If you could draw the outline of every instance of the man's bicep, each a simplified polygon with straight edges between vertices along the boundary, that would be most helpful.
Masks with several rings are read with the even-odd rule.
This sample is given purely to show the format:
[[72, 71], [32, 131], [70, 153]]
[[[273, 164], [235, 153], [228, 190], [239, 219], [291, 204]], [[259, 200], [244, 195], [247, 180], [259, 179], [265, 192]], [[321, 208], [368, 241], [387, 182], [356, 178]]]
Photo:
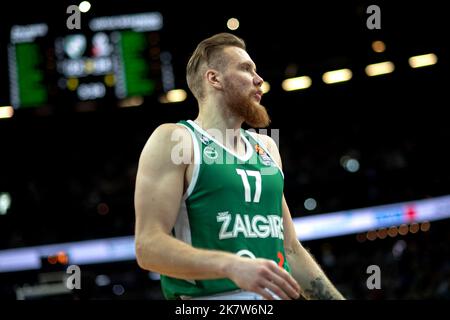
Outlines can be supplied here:
[[176, 220], [183, 192], [184, 173], [185, 165], [181, 164], [175, 164], [171, 158], [171, 151], [173, 144], [167, 132], [155, 132], [144, 148], [140, 159], [136, 181], [135, 196], [136, 224], [136, 237], [156, 231], [170, 232]]
[[142, 174], [136, 183], [135, 203], [136, 211], [136, 230], [138, 233], [143, 231], [148, 232], [152, 229], [156, 228], [169, 233], [175, 222], [178, 212], [182, 195], [182, 187], [183, 179], [179, 177], [176, 172], [160, 172], [157, 174]]

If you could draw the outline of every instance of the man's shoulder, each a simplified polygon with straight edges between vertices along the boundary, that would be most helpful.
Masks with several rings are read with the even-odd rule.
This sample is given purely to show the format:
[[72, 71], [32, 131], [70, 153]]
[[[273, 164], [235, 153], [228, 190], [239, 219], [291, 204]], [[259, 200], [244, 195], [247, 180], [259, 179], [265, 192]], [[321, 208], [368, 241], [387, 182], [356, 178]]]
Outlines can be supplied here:
[[179, 123], [164, 123], [159, 125], [158, 125], [153, 132], [152, 135], [154, 134], [159, 135], [164, 135], [171, 134], [175, 131], [185, 132], [188, 133], [187, 128]]
[[[173, 160], [173, 157], [183, 156], [184, 152], [191, 150], [192, 146], [191, 136], [190, 135], [187, 128], [181, 125], [174, 123], [163, 123], [156, 127], [148, 139], [141, 153], [140, 162], [145, 163], [157, 163], [155, 162], [170, 164], [174, 164], [178, 166], [185, 164]], [[172, 161], [166, 161], [170, 158]]]
[[150, 149], [151, 150], [160, 150], [160, 152], [170, 151], [173, 147], [181, 142], [189, 144], [191, 143], [190, 135], [187, 128], [179, 124], [175, 123], [164, 123], [157, 126], [153, 131], [148, 139], [143, 151], [145, 152]]
[[188, 128], [178, 123], [164, 123], [157, 126], [154, 130], [149, 138], [149, 141], [153, 141], [162, 144], [167, 144], [171, 145], [175, 143], [181, 139], [186, 139], [190, 140], [190, 136]]
[[274, 140], [269, 136], [265, 134], [258, 133], [254, 131], [248, 131], [252, 136], [256, 138], [259, 142], [263, 144], [263, 146], [267, 148], [270, 151], [268, 152], [273, 152], [273, 151], [278, 149], [276, 144]]

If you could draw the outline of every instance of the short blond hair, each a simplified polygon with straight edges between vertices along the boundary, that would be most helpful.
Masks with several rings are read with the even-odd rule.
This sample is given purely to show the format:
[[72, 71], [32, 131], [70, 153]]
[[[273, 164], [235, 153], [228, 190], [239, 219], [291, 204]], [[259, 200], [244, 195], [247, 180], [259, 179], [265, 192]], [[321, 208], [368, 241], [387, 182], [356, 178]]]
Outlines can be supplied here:
[[237, 47], [246, 50], [246, 45], [243, 39], [229, 33], [219, 33], [200, 42], [191, 56], [187, 65], [186, 74], [187, 83], [189, 88], [195, 97], [199, 100], [204, 99], [204, 90], [202, 81], [203, 76], [204, 66], [214, 68], [221, 68], [225, 67], [225, 61], [222, 53], [224, 48], [231, 46]]

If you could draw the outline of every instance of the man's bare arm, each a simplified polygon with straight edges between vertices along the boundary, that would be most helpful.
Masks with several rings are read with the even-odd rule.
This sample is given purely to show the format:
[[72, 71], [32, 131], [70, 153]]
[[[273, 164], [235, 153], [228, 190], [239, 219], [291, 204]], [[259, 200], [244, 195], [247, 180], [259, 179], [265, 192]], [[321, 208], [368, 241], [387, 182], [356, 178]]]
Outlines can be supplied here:
[[292, 274], [301, 287], [302, 295], [308, 299], [312, 299], [343, 300], [344, 298], [331, 282], [309, 252], [305, 249], [297, 239], [292, 219], [285, 199], [283, 195], [283, 220], [285, 235], [285, 250], [287, 258], [292, 270]]
[[[322, 299], [343, 300], [344, 298], [334, 286], [311, 255], [301, 244], [297, 238], [294, 225], [292, 219], [287, 203], [283, 194], [282, 204], [285, 251], [291, 270], [293, 276], [300, 286], [302, 295], [307, 299]], [[282, 167], [282, 163], [278, 148], [273, 140], [269, 136], [259, 135], [266, 144], [275, 161]]]
[[171, 151], [173, 146], [181, 141], [172, 141], [173, 130], [183, 130], [182, 128], [173, 124], [166, 124], [157, 128], [148, 141], [141, 154], [136, 181], [135, 196], [136, 222], [136, 249], [137, 261], [142, 268], [179, 278], [194, 279], [225, 277], [225, 266], [222, 253], [218, 257], [214, 257], [214, 253], [208, 252], [213, 259], [201, 259], [203, 253], [172, 237], [171, 232], [176, 220], [180, 205], [183, 191], [184, 175], [187, 164], [175, 164], [171, 157]]
[[153, 271], [176, 278], [201, 280], [206, 279], [228, 278], [235, 282], [241, 288], [258, 293], [267, 299], [273, 299], [264, 288], [268, 288], [283, 298], [298, 297], [299, 288], [294, 279], [273, 261], [262, 259], [251, 259], [220, 251], [198, 249], [173, 237], [171, 233], [177, 218], [183, 194], [184, 176], [187, 164], [177, 164], [172, 161], [171, 155], [173, 148], [179, 141], [172, 141], [173, 130], [181, 130], [190, 142], [190, 136], [186, 129], [174, 124], [166, 124], [158, 127], [149, 139], [144, 148], [140, 158], [136, 182], [135, 197], [136, 223], [135, 230], [136, 252], [138, 264], [144, 269]]

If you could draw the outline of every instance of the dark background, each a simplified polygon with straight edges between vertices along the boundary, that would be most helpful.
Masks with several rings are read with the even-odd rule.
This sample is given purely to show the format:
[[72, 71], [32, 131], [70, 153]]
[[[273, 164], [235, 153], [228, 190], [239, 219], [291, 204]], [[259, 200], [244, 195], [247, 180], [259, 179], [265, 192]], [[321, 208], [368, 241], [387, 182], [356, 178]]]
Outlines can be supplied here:
[[[151, 11], [161, 11], [165, 25], [160, 33], [161, 49], [172, 53], [176, 87], [188, 90], [185, 80], [185, 66], [197, 43], [213, 34], [225, 31], [228, 18], [237, 17], [241, 27], [233, 33], [243, 38], [261, 76], [272, 85], [262, 101], [272, 118], [271, 127], [280, 131], [279, 147], [282, 156], [285, 176], [285, 194], [293, 217], [421, 199], [449, 194], [450, 181], [448, 144], [450, 129], [445, 111], [448, 104], [449, 34], [442, 3], [428, 2], [421, 5], [405, 2], [376, 3], [364, 1], [342, 3], [278, 1], [271, 3], [244, 2], [230, 1], [223, 2], [117, 1], [93, 1], [91, 10], [82, 16], [83, 23], [91, 17]], [[118, 108], [115, 101], [97, 101], [99, 109], [89, 112], [64, 111], [65, 104], [53, 106], [52, 112], [18, 110], [12, 119], [0, 119], [0, 192], [10, 192], [12, 199], [11, 209], [0, 219], [0, 249], [128, 235], [134, 233], [134, 183], [140, 151], [153, 130], [162, 123], [196, 118], [197, 104], [190, 94], [185, 102], [161, 105], [155, 96], [145, 97], [144, 104], [134, 108]], [[392, 257], [392, 249], [400, 239], [396, 238], [360, 243], [352, 236], [305, 242], [332, 279], [349, 298], [362, 299], [449, 298], [448, 222], [434, 222], [429, 232], [404, 236], [407, 246], [401, 258]], [[0, 65], [7, 66], [6, 45], [11, 25], [45, 22], [65, 30], [67, 1], [15, 2], [0, 14]], [[126, 288], [125, 294], [116, 297], [109, 288], [97, 289], [93, 285], [77, 296], [83, 298], [160, 298], [159, 282], [149, 280], [146, 273], [131, 262], [90, 267], [89, 276], [93, 277], [100, 272], [107, 273]], [[370, 291], [365, 287], [366, 266], [379, 263], [386, 274], [382, 290]], [[321, 73], [344, 67], [351, 68], [354, 77], [348, 82], [326, 86], [321, 80]], [[284, 92], [281, 88], [282, 79], [298, 75], [310, 75], [313, 85], [304, 91]], [[371, 78], [364, 74], [366, 64], [391, 60], [395, 65], [394, 73]], [[409, 68], [408, 60], [411, 55], [434, 52], [439, 58], [437, 65], [416, 69]], [[365, 26], [368, 15], [365, 10], [372, 3], [381, 7], [381, 30], [370, 30]], [[37, 278], [33, 272], [10, 276], [1, 293], [14, 299], [13, 285]], [[9, 105], [7, 67], [0, 69], [0, 105]], [[346, 172], [338, 162], [343, 155], [351, 155], [360, 161], [360, 170], [355, 173]], [[370, 48], [373, 40], [383, 40], [386, 45], [386, 52], [376, 53]], [[316, 198], [318, 205], [314, 211], [307, 211], [302, 204], [309, 197]]]

